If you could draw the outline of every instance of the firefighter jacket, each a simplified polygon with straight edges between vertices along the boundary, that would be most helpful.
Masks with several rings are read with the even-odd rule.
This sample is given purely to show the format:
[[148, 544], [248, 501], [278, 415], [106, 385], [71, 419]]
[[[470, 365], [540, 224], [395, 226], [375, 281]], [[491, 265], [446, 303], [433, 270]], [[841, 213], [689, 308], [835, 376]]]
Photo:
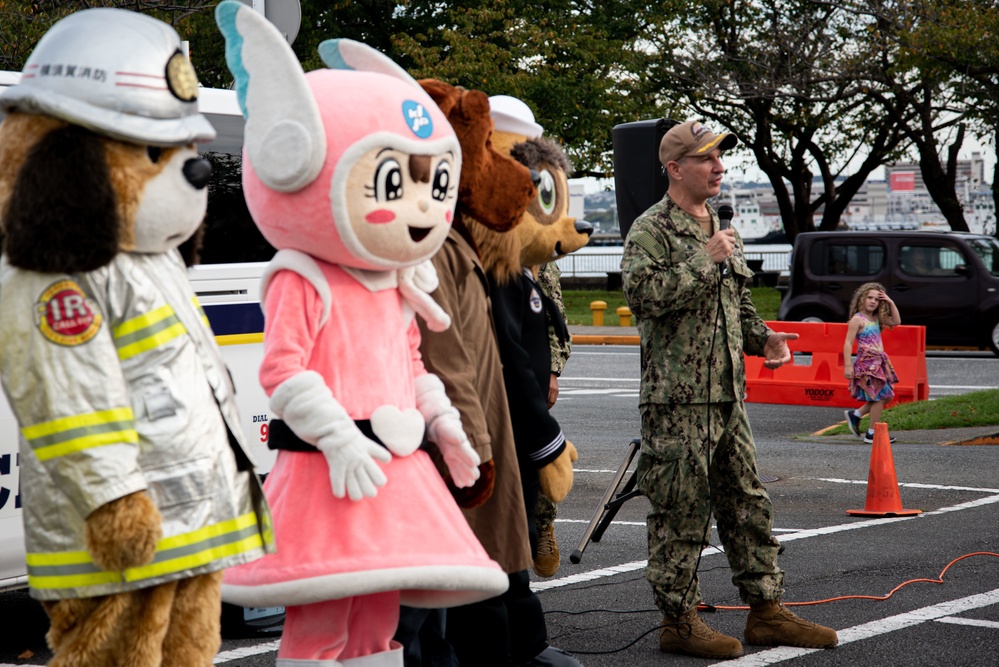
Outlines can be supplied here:
[[[37, 273], [0, 263], [0, 367], [4, 388], [20, 428], [20, 465], [29, 586], [33, 597], [44, 600], [114, 594], [213, 571], [252, 560], [273, 549], [270, 519], [260, 486], [245, 452], [231, 380], [176, 250], [161, 254], [120, 253], [109, 265], [85, 274]], [[149, 493], [163, 517], [163, 535], [152, 563], [120, 572], [101, 571], [85, 549], [84, 520], [96, 507], [141, 489]]]

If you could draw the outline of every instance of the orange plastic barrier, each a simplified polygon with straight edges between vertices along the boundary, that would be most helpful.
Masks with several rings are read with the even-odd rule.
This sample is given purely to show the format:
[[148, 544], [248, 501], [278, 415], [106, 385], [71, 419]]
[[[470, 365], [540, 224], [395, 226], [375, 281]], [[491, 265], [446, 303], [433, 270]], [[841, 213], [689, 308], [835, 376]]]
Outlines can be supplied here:
[[[796, 360], [775, 370], [765, 369], [763, 357], [745, 356], [748, 402], [841, 407], [859, 407], [859, 402], [850, 395], [844, 372], [843, 349], [848, 323], [817, 323], [770, 321], [767, 325], [775, 331], [798, 333], [799, 339], [788, 342]], [[885, 349], [899, 377], [899, 382], [894, 385], [895, 397], [892, 402], [902, 403], [928, 399], [929, 393], [926, 365], [925, 326], [899, 326], [882, 332]]]

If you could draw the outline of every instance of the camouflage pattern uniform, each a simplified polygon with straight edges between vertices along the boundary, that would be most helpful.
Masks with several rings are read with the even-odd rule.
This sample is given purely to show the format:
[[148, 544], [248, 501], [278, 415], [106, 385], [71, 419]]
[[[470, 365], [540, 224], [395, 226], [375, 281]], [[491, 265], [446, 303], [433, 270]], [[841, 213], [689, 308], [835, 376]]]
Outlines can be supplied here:
[[[753, 274], [746, 264], [740, 237], [723, 275], [704, 247], [711, 236], [667, 195], [634, 221], [625, 243], [622, 261], [623, 289], [640, 331], [642, 359], [641, 408], [642, 418], [642, 445], [636, 472], [639, 488], [653, 504], [648, 517], [649, 561], [646, 572], [661, 612], [674, 617], [694, 608], [702, 600], [695, 572], [700, 551], [707, 541], [712, 511], [741, 599], [748, 605], [781, 596], [784, 575], [775, 562], [780, 543], [771, 534], [774, 509], [757, 473], [754, 442], [744, 407], [745, 374], [743, 353], [761, 355], [770, 331], [755, 311], [747, 285]], [[709, 206], [714, 230], [718, 224], [717, 214]]]
[[[565, 309], [562, 297], [560, 281], [560, 271], [556, 263], [552, 261], [541, 265], [538, 272], [537, 281], [544, 294], [553, 300], [561, 316], [565, 321]], [[551, 370], [555, 375], [560, 376], [571, 353], [571, 338], [562, 339], [558, 336], [554, 326], [549, 323], [548, 330], [551, 353]], [[554, 523], [557, 512], [557, 506], [540, 492], [536, 504], [537, 526], [539, 533]]]
[[[565, 320], [565, 309], [562, 297], [560, 281], [560, 271], [556, 262], [549, 262], [540, 266], [538, 274], [537, 281], [545, 294], [554, 301], [561, 316]], [[551, 371], [559, 377], [571, 353], [571, 337], [563, 340], [558, 336], [554, 327], [550, 324], [548, 328], [552, 359]]]

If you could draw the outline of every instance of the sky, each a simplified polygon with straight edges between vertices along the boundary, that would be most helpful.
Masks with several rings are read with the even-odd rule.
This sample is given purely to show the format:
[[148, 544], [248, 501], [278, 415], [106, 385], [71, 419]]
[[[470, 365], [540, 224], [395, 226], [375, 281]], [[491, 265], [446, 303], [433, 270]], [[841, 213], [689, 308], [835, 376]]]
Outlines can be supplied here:
[[[749, 153], [735, 153], [722, 160], [727, 169], [726, 177], [730, 182], [734, 180], [738, 181], [766, 183], [769, 179], [756, 167], [754, 158]], [[972, 137], [968, 137], [964, 140], [964, 145], [959, 153], [959, 160], [970, 160], [974, 152], [981, 152], [984, 162], [985, 179], [990, 181], [996, 162], [996, 152], [993, 146], [983, 145]], [[882, 180], [886, 179], [884, 167], [880, 167], [873, 171], [868, 180]], [[917, 161], [915, 155], [910, 159]], [[847, 175], [851, 172], [847, 172], [843, 175]], [[861, 160], [857, 159], [858, 165]]]
[[[727, 168], [726, 179], [729, 183], [736, 181], [767, 183], [769, 179], [755, 165], [753, 157], [747, 152], [738, 152], [723, 158], [723, 162]], [[967, 137], [963, 146], [958, 158], [964, 160], [971, 159], [973, 152], [980, 152], [984, 160], [985, 180], [991, 179], [996, 162], [996, 152], [995, 147], [981, 144], [972, 137]], [[593, 194], [608, 189], [614, 189], [614, 178], [607, 179], [585, 178], [583, 179], [573, 179], [573, 182], [581, 182], [585, 184], [587, 194]], [[885, 180], [885, 168], [879, 168], [873, 171], [868, 180]]]

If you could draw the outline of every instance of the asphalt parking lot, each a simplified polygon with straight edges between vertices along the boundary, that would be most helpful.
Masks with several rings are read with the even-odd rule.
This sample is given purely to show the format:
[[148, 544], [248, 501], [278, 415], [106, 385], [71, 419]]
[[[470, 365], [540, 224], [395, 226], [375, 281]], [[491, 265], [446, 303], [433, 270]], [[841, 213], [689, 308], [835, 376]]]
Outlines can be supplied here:
[[[758, 448], [758, 465], [776, 509], [775, 529], [785, 549], [779, 562], [786, 573], [786, 603], [814, 603], [794, 610], [803, 617], [837, 629], [841, 645], [829, 651], [747, 647], [747, 656], [724, 665], [839, 665], [974, 666], [999, 664], [999, 556], [974, 554], [999, 553], [999, 480], [995, 472], [999, 449], [993, 446], [940, 445], [950, 437], [907, 438], [901, 433], [891, 452], [903, 507], [923, 510], [919, 516], [878, 518], [848, 516], [846, 509], [864, 508], [871, 448], [854, 438], [830, 438], [811, 435], [842, 419], [842, 409], [753, 404], [747, 405]], [[659, 618], [644, 578], [646, 500], [640, 497], [626, 501], [599, 542], [588, 542], [578, 565], [569, 561], [638, 428], [638, 351], [637, 347], [577, 345], [565, 373], [555, 414], [580, 452], [574, 489], [560, 508], [555, 530], [562, 553], [562, 566], [553, 578], [533, 581], [546, 611], [551, 643], [574, 653], [586, 667], [712, 664], [707, 660], [660, 654], [655, 633]], [[45, 618], [36, 604], [22, 593], [0, 594], [0, 665], [41, 665], [50, 657], [44, 647]], [[746, 617], [738, 599], [723, 552], [711, 547], [702, 556], [699, 578], [706, 602], [718, 608], [705, 617], [717, 629], [740, 638]], [[932, 396], [997, 386], [999, 360], [989, 354], [930, 357], [928, 367]], [[227, 640], [215, 664], [247, 666], [274, 665], [277, 636]], [[884, 600], [879, 600], [907, 581], [916, 579]]]

